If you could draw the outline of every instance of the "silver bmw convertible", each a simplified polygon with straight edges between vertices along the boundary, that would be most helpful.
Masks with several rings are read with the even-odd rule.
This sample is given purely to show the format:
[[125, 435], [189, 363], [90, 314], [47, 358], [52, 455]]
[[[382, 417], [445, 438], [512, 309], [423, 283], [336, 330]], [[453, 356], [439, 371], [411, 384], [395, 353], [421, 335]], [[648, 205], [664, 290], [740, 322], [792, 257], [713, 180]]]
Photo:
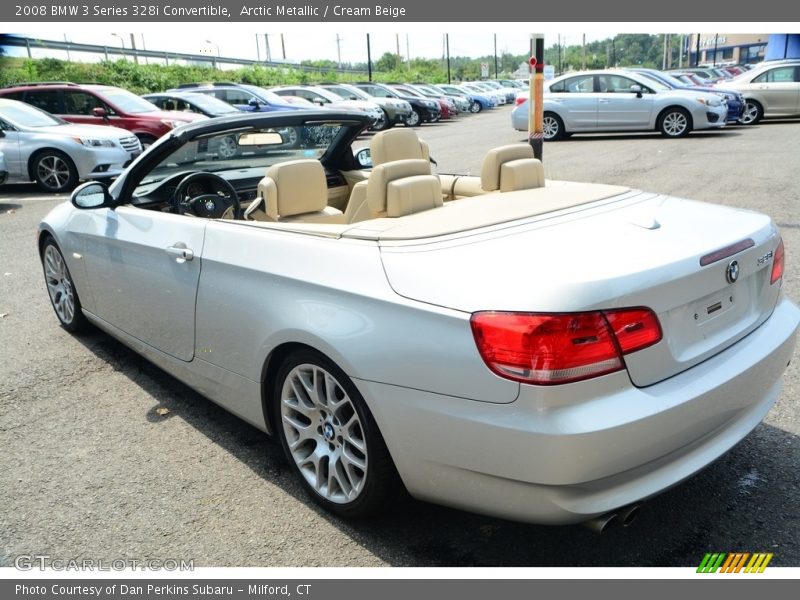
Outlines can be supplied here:
[[[527, 144], [488, 148], [479, 177], [434, 173], [426, 145], [411, 129], [392, 129], [373, 136], [369, 148], [354, 154], [350, 145], [371, 123], [363, 113], [310, 111], [254, 113], [194, 123], [178, 128], [149, 148], [111, 186], [89, 181], [41, 221], [38, 240], [47, 288], [58, 320], [71, 333], [89, 325], [100, 328], [223, 407], [278, 439], [290, 464], [313, 500], [338, 515], [354, 517], [379, 511], [403, 487], [416, 498], [490, 515], [535, 523], [629, 522], [640, 503], [698, 472], [738, 443], [762, 420], [780, 394], [782, 375], [795, 348], [800, 312], [782, 293], [784, 250], [778, 229], [766, 215], [616, 186], [549, 180]], [[234, 139], [238, 152], [221, 152]]]

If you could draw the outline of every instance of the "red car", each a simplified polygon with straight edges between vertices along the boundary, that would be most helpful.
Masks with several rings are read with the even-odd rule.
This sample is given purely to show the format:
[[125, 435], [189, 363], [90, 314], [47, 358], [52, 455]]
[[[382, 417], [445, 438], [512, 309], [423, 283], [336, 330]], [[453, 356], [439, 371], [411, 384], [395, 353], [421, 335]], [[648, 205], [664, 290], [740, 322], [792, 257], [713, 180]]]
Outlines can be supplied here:
[[138, 137], [143, 147], [148, 146], [173, 128], [188, 122], [206, 118], [195, 113], [180, 113], [163, 111], [149, 102], [124, 89], [103, 85], [59, 82], [55, 83], [33, 83], [14, 86], [0, 90], [0, 96], [22, 101], [60, 117], [71, 123], [115, 126], [130, 131]]

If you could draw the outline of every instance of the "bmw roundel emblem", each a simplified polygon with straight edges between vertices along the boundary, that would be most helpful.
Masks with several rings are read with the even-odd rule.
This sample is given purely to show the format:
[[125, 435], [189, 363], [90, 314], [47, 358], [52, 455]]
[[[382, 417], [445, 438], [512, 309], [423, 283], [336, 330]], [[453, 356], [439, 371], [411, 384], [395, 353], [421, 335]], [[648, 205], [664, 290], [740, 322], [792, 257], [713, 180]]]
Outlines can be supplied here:
[[215, 208], [215, 202], [212, 200], [207, 200], [205, 203], [205, 207], [207, 211], [212, 212]]
[[728, 283], [733, 284], [738, 280], [739, 276], [739, 264], [737, 260], [733, 260], [728, 266], [726, 270], [726, 279]]

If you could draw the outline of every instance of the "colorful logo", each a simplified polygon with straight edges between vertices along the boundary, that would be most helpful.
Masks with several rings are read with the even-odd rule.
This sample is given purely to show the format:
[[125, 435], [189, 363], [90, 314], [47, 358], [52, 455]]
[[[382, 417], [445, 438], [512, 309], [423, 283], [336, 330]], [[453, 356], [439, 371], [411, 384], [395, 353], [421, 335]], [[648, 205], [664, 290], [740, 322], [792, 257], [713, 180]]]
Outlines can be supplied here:
[[741, 572], [748, 573], [763, 573], [773, 557], [773, 553], [748, 553], [706, 553], [697, 570], [698, 573], [737, 573]]

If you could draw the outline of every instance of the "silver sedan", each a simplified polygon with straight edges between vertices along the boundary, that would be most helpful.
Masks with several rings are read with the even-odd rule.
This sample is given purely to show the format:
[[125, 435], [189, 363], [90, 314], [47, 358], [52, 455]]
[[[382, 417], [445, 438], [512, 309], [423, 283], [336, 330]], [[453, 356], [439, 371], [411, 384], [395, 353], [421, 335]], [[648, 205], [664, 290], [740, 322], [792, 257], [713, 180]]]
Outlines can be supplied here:
[[755, 124], [765, 117], [791, 117], [800, 116], [800, 59], [765, 62], [753, 69], [745, 72], [735, 78], [724, 83], [724, 87], [734, 89], [742, 93], [745, 99], [745, 107], [741, 122], [745, 124]]
[[118, 176], [131, 161], [141, 153], [141, 147], [137, 137], [125, 130], [114, 127], [70, 124], [59, 118], [27, 104], [14, 100], [0, 99], [0, 149], [4, 154], [9, 181], [24, 183], [35, 181], [45, 192], [56, 193], [72, 190], [80, 180], [108, 178]]
[[[727, 104], [715, 93], [701, 94], [669, 88], [661, 83], [634, 73], [614, 71], [589, 71], [561, 76], [545, 83], [543, 131], [546, 140], [556, 140], [575, 133], [592, 132], [643, 131], [659, 131], [666, 137], [682, 137], [694, 130], [724, 127], [727, 119]], [[528, 131], [529, 100], [525, 100], [512, 111], [512, 126], [519, 131]]]
[[[309, 110], [228, 117], [191, 124], [160, 139], [111, 186], [88, 182], [41, 221], [38, 245], [51, 302], [62, 325], [71, 332], [93, 323], [176, 377], [280, 441], [289, 465], [313, 500], [336, 514], [352, 517], [384, 509], [402, 485], [417, 498], [482, 513], [530, 522], [630, 521], [642, 501], [696, 473], [738, 443], [763, 419], [780, 394], [782, 375], [795, 348], [800, 312], [783, 294], [784, 246], [776, 225], [766, 215], [616, 186], [548, 180], [528, 144], [489, 149], [479, 177], [435, 175], [415, 132], [404, 128], [377, 133], [371, 140], [372, 173], [350, 147], [371, 121], [362, 113]], [[228, 157], [213, 152], [214, 138], [234, 136], [241, 151]], [[298, 129], [299, 147], [287, 148], [280, 131]], [[350, 194], [343, 212], [334, 206]]]

